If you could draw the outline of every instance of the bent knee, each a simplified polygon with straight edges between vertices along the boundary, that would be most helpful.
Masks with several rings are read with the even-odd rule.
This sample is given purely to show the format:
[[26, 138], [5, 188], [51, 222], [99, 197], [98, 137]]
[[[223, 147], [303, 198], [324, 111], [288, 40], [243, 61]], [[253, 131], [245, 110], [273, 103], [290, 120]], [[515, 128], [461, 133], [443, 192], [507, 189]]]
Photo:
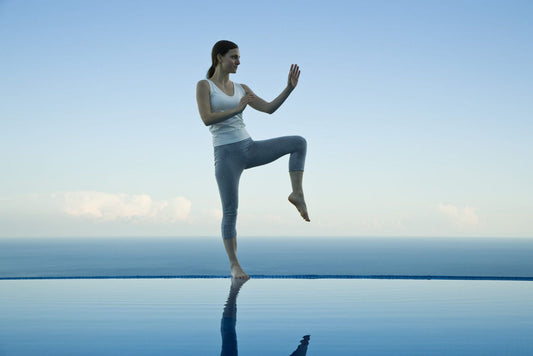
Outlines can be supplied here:
[[301, 136], [293, 136], [293, 138], [295, 142], [299, 149], [305, 150], [307, 147], [307, 142], [305, 138]]

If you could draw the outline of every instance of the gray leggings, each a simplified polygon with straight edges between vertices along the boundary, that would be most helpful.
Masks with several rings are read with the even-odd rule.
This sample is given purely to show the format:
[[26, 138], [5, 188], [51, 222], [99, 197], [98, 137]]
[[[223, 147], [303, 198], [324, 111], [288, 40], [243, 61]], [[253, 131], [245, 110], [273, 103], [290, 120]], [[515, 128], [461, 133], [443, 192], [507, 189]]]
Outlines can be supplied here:
[[238, 204], [238, 192], [239, 180], [243, 170], [254, 167], [267, 164], [287, 154], [290, 154], [289, 165], [289, 171], [303, 171], [305, 163], [306, 151], [307, 144], [305, 138], [298, 136], [288, 136], [259, 141], [254, 141], [250, 138], [238, 142], [214, 147], [215, 167], [215, 172], [222, 204], [223, 211], [222, 226], [222, 238], [229, 239], [236, 237], [236, 224]]

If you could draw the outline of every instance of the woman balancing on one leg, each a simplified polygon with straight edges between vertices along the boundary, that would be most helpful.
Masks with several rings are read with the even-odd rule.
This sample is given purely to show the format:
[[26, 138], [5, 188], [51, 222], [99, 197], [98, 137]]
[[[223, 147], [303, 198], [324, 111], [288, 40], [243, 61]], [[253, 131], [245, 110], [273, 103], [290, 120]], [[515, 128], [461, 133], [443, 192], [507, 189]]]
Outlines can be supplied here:
[[225, 247], [230, 263], [232, 278], [250, 278], [242, 269], [236, 256], [237, 244], [236, 223], [238, 204], [238, 188], [240, 176], [244, 169], [267, 164], [289, 153], [289, 171], [292, 189], [288, 199], [295, 206], [306, 221], [310, 222], [303, 194], [302, 183], [306, 152], [306, 140], [299, 136], [290, 136], [258, 141], [252, 140], [246, 130], [241, 114], [248, 105], [259, 111], [271, 114], [278, 109], [297, 85], [300, 71], [297, 65], [291, 65], [287, 86], [276, 99], [270, 102], [265, 101], [256, 95], [247, 85], [230, 82], [229, 73], [236, 73], [240, 60], [240, 54], [237, 45], [229, 41], [218, 41], [212, 49], [212, 65], [207, 74], [207, 80], [200, 80], [197, 85], [197, 101], [200, 115], [205, 125], [209, 127], [213, 137], [216, 178], [223, 207], [222, 234]]

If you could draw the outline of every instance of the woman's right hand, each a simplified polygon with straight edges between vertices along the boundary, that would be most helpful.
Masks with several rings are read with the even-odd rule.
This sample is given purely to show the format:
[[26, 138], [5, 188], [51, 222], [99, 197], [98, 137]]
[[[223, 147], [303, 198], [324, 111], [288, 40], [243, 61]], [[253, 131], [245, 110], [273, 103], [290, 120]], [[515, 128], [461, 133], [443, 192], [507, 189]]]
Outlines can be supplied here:
[[246, 95], [241, 98], [241, 99], [238, 106], [238, 113], [239, 113], [243, 112], [246, 107], [249, 103], [253, 101], [255, 95], [248, 93]]

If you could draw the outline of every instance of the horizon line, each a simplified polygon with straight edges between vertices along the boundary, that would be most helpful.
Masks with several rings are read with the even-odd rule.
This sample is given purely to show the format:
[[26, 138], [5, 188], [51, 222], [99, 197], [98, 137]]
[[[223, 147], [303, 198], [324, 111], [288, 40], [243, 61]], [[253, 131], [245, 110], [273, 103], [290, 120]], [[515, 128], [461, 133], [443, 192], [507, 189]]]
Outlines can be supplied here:
[[[448, 276], [442, 275], [351, 275], [331, 275], [309, 274], [281, 275], [259, 274], [254, 275], [249, 275], [251, 279], [368, 279], [391, 280], [469, 280], [492, 281], [533, 281], [533, 277], [499, 276], [456, 276], [452, 275]], [[16, 277], [0, 277], [0, 280], [43, 280], [94, 279], [225, 279], [232, 278], [231, 275], [137, 275], [111, 275], [109, 276], [38, 276]]]
[[[496, 238], [515, 238], [519, 239], [528, 238], [533, 238], [533, 235], [529, 236], [509, 235], [508, 236], [502, 235], [483, 236], [479, 235], [474, 236], [462, 235], [453, 236], [449, 235], [367, 235], [242, 235], [239, 237], [244, 239], [251, 238], [454, 238], [483, 238], [487, 239]], [[102, 235], [87, 235], [83, 236], [78, 236], [0, 236], [0, 239], [32, 238], [36, 239], [45, 238], [123, 238], [203, 238], [216, 239], [221, 238], [221, 236], [209, 235], [112, 235], [108, 236]]]

